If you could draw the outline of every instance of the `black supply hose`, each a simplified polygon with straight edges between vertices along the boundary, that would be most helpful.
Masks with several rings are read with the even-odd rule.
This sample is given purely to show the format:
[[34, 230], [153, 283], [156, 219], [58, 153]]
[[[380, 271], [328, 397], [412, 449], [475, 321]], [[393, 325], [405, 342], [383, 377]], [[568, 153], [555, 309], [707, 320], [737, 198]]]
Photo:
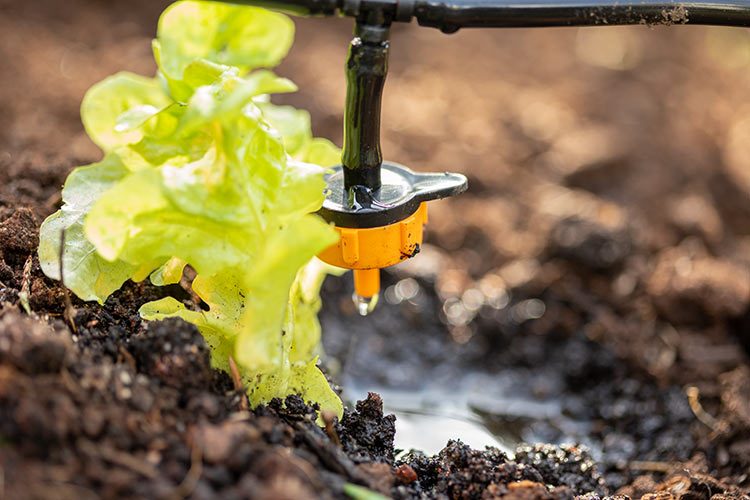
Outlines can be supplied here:
[[449, 2], [434, 0], [414, 0], [413, 15], [420, 25], [438, 28], [445, 32], [452, 32], [462, 28], [539, 27], [613, 25], [661, 25], [692, 24], [738, 26], [750, 26], [750, 0], [733, 0], [686, 2], [674, 2], [662, 0], [529, 0], [456, 0]]
[[454, 32], [461, 28], [548, 27], [561, 26], [630, 25], [664, 25], [687, 24], [716, 25], [745, 27], [750, 26], [750, 0], [689, 1], [685, 2], [661, 0], [416, 0], [228, 0], [233, 3], [261, 6], [301, 16], [348, 16], [362, 18], [375, 10], [383, 13], [389, 22], [408, 22], [415, 18], [421, 26], [434, 27], [448, 33]]

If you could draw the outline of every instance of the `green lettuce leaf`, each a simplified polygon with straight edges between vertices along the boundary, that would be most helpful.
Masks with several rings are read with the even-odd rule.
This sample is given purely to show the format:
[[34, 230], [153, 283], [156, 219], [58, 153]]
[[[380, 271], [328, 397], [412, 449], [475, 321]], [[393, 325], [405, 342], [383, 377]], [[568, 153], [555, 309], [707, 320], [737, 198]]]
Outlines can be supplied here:
[[156, 79], [143, 77], [132, 73], [122, 72], [107, 78], [91, 87], [84, 97], [81, 107], [81, 116], [86, 131], [91, 139], [104, 151], [110, 151], [119, 146], [136, 142], [143, 136], [139, 126], [144, 124], [147, 120], [172, 103], [171, 99], [164, 92]]
[[292, 322], [287, 322], [287, 326], [282, 329], [290, 296], [290, 289], [299, 269], [318, 253], [336, 242], [337, 236], [331, 227], [315, 216], [304, 216], [291, 222], [284, 229], [277, 231], [268, 239], [252, 270], [245, 275], [245, 285], [257, 300], [250, 300], [240, 315], [243, 326], [240, 330], [235, 349], [237, 360], [241, 365], [262, 368], [270, 363], [277, 364], [288, 356], [288, 348], [282, 348], [280, 344], [268, 344], [266, 339], [272, 331], [280, 332], [285, 341], [290, 344], [295, 335], [287, 329], [299, 326]]
[[275, 129], [279, 131], [284, 139], [284, 146], [289, 155], [296, 156], [302, 151], [312, 139], [311, 124], [311, 118], [307, 111], [297, 109], [291, 106], [280, 106], [269, 103], [260, 103], [259, 106], [262, 111], [265, 118]]
[[[228, 269], [225, 274], [207, 278], [198, 275], [192, 289], [210, 306], [208, 311], [192, 311], [173, 298], [169, 297], [143, 305], [139, 312], [145, 319], [156, 320], [171, 317], [179, 317], [198, 326], [211, 348], [213, 367], [229, 371], [229, 355], [243, 368], [244, 379], [249, 388], [249, 397], [254, 404], [266, 403], [276, 397], [282, 398], [289, 394], [300, 394], [305, 400], [319, 403], [322, 410], [334, 412], [340, 417], [343, 411], [342, 403], [316, 365], [320, 338], [320, 327], [317, 316], [320, 305], [319, 291], [324, 277], [332, 268], [314, 259], [298, 272], [291, 287], [276, 286], [279, 280], [289, 279], [289, 275], [299, 262], [335, 240], [335, 235], [319, 220], [311, 218], [277, 236], [277, 242], [267, 248], [269, 252], [280, 251], [276, 258], [284, 263], [273, 262], [245, 274], [239, 269]], [[320, 239], [306, 249], [297, 248], [298, 252], [283, 243], [285, 238], [304, 236], [299, 231], [318, 232]], [[237, 309], [237, 297], [251, 297], [243, 308]], [[288, 295], [279, 294], [286, 287]]]
[[286, 370], [279, 369], [275, 371], [270, 371], [261, 375], [259, 383], [252, 385], [248, 394], [252, 401], [268, 402], [275, 397], [282, 398], [290, 394], [298, 394], [306, 401], [318, 402], [322, 411], [332, 412], [341, 419], [343, 413], [343, 405], [339, 397], [331, 388], [325, 376], [317, 366], [318, 358], [316, 357], [307, 363], [294, 363]]
[[181, 281], [185, 267], [187, 266], [187, 262], [177, 257], [173, 257], [150, 274], [150, 281], [155, 285], [162, 286], [179, 283]]
[[341, 150], [326, 139], [313, 137], [311, 130], [311, 120], [308, 111], [297, 109], [291, 106], [280, 106], [269, 103], [259, 103], [258, 105], [262, 111], [266, 120], [282, 135], [286, 152], [296, 159], [305, 162], [330, 167], [341, 163]]
[[293, 24], [286, 17], [260, 9], [207, 2], [177, 2], [162, 15], [153, 48], [159, 71], [156, 79], [121, 72], [92, 87], [83, 100], [82, 117], [88, 134], [107, 154], [102, 162], [73, 170], [65, 184], [62, 209], [48, 218], [42, 226], [39, 256], [45, 274], [60, 280], [60, 234], [65, 231], [63, 262], [65, 284], [82, 299], [103, 302], [128, 279], [139, 281], [148, 277], [159, 286], [180, 282], [187, 266], [196, 272], [191, 289], [209, 308], [204, 311], [169, 297], [143, 305], [141, 315], [149, 321], [177, 316], [197, 326], [211, 348], [213, 366], [228, 371], [230, 356], [237, 362], [253, 405], [295, 393], [341, 415], [342, 405], [317, 366], [320, 338], [318, 319], [320, 283], [328, 270], [313, 257], [337, 240], [337, 233], [314, 214], [323, 202], [324, 168], [339, 162], [340, 150], [327, 140], [312, 137], [308, 112], [270, 103], [270, 94], [297, 90], [293, 83], [262, 68], [276, 65], [287, 52], [293, 36]]
[[229, 5], [217, 2], [193, 1], [182, 1], [174, 4], [163, 13], [158, 24], [157, 38], [153, 45], [154, 54], [161, 73], [175, 98], [181, 102], [190, 97], [191, 90], [208, 83], [226, 70], [244, 73], [253, 69], [275, 67], [289, 51], [294, 37], [294, 25], [288, 17], [259, 8]]
[[341, 150], [329, 140], [322, 138], [313, 138], [300, 153], [298, 156], [301, 161], [327, 167], [331, 167], [341, 164]]
[[65, 245], [62, 267], [65, 285], [83, 300], [95, 300], [101, 303], [135, 273], [139, 266], [129, 264], [117, 259], [110, 261], [103, 258], [83, 235], [83, 219], [93, 203], [107, 190], [128, 174], [128, 170], [116, 155], [108, 155], [102, 162], [75, 169], [69, 176], [65, 184], [62, 197], [65, 205], [62, 209], [45, 220], [40, 229], [40, 242], [38, 251], [40, 266], [45, 274], [54, 279], [61, 280], [60, 247], [64, 231]]

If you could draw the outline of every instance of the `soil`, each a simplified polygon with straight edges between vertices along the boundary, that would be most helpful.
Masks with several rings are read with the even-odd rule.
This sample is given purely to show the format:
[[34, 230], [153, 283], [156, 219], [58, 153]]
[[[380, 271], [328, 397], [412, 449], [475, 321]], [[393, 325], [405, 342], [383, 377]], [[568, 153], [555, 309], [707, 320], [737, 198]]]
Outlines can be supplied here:
[[[470, 191], [456, 199], [432, 204], [427, 242], [417, 259], [385, 274], [382, 303], [371, 317], [359, 319], [351, 303], [348, 279], [327, 280], [322, 318], [330, 374], [339, 382], [416, 391], [470, 374], [478, 376], [487, 395], [476, 411], [488, 428], [515, 432], [513, 455], [497, 449], [475, 450], [455, 440], [434, 456], [394, 449], [394, 417], [383, 415], [383, 399], [374, 393], [349, 408], [341, 422], [317, 427], [313, 410], [295, 396], [249, 412], [228, 376], [210, 369], [207, 348], [195, 328], [179, 321], [144, 324], [135, 312], [141, 303], [168, 295], [191, 301], [182, 288], [129, 283], [102, 306], [79, 302], [42, 274], [35, 256], [40, 222], [60, 204], [60, 187], [70, 169], [99, 157], [81, 128], [77, 105], [88, 86], [119, 70], [153, 73], [149, 43], [162, 2], [93, 0], [0, 2], [0, 224], [0, 490], [5, 498], [345, 498], [345, 483], [359, 484], [395, 498], [596, 498], [611, 495], [656, 498], [748, 498], [750, 483], [750, 125], [745, 91], [750, 85], [750, 37], [742, 30], [683, 27], [476, 31], [447, 36], [412, 26], [393, 29], [391, 70], [384, 101], [383, 144], [386, 156], [419, 169], [458, 170], [470, 176]], [[316, 134], [339, 138], [344, 91], [342, 69], [351, 26], [344, 20], [298, 20], [298, 44], [280, 70], [303, 89], [284, 100], [310, 109]], [[496, 394], [532, 401], [539, 413], [515, 415]]]

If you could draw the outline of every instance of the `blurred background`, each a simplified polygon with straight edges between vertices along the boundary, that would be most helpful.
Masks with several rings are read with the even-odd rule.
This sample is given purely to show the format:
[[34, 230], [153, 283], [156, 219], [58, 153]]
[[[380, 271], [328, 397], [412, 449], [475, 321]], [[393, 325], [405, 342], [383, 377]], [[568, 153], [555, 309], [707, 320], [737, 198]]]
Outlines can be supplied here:
[[[386, 391], [386, 403], [401, 411], [402, 447], [417, 445], [434, 452], [450, 437], [462, 437], [474, 445], [498, 443], [511, 447], [519, 440], [584, 441], [610, 466], [612, 484], [626, 484], [619, 472], [630, 459], [689, 459], [697, 448], [709, 454], [712, 466], [733, 470], [750, 460], [750, 449], [732, 449], [736, 436], [706, 444], [708, 431], [696, 420], [686, 388], [699, 390], [704, 407], [718, 416], [725, 411], [728, 372], [746, 382], [750, 319], [750, 36], [746, 30], [683, 26], [461, 31], [451, 36], [412, 25], [392, 29], [390, 70], [383, 103], [382, 142], [385, 157], [416, 169], [460, 171], [470, 177], [469, 193], [431, 205], [428, 241], [420, 257], [388, 275], [379, 311], [363, 320], [355, 316], [346, 280], [328, 280], [323, 320], [329, 365], [352, 398], [370, 390]], [[97, 160], [100, 154], [83, 132], [77, 108], [87, 87], [120, 69], [151, 75], [155, 69], [150, 48], [159, 12], [169, 2], [96, 0], [0, 2], [0, 168], [7, 192], [39, 189], [27, 179], [45, 175], [62, 180], [71, 167]], [[309, 109], [315, 133], [341, 144], [344, 87], [343, 66], [351, 31], [349, 20], [297, 19], [297, 42], [278, 72], [296, 82], [302, 90], [279, 101]], [[428, 432], [418, 417], [443, 419]], [[50, 190], [50, 207], [60, 201]]]

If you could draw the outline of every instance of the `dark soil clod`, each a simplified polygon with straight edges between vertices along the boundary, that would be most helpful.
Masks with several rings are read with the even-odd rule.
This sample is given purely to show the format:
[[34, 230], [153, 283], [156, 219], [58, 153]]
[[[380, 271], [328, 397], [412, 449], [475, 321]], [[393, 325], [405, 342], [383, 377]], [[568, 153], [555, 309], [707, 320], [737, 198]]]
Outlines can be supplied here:
[[602, 496], [608, 494], [604, 481], [588, 451], [579, 446], [524, 445], [515, 449], [515, 462], [535, 468], [541, 475], [544, 483], [559, 486], [566, 486], [578, 495], [592, 493]]
[[339, 434], [343, 447], [352, 458], [358, 462], [374, 461], [392, 464], [394, 459], [395, 416], [383, 414], [383, 403], [379, 395], [374, 393], [369, 393], [367, 399], [357, 402], [355, 410], [346, 409], [342, 419]]

